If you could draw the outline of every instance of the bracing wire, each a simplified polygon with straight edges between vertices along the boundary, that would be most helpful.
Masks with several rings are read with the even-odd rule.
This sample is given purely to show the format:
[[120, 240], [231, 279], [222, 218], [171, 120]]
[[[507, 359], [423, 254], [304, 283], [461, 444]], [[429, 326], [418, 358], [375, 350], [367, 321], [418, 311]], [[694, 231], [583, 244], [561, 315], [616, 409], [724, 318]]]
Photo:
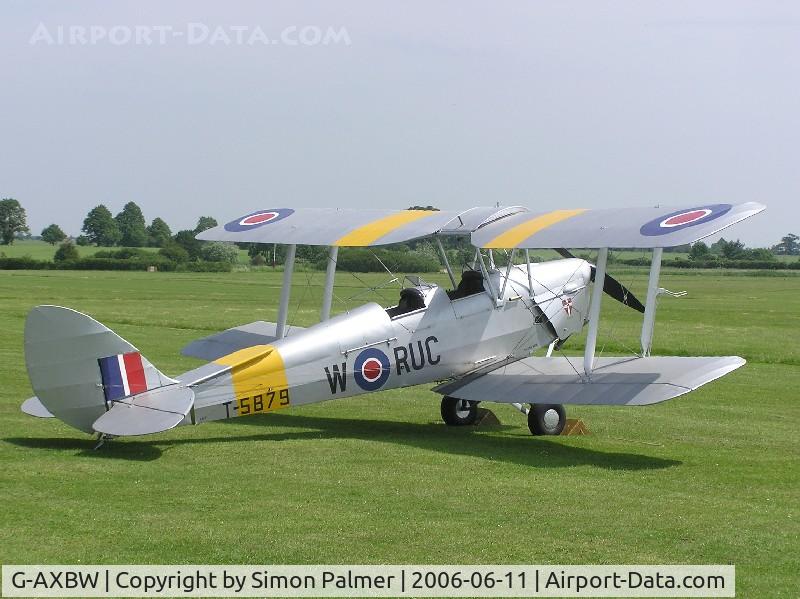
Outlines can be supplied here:
[[[302, 305], [308, 293], [311, 288], [311, 283], [314, 277], [314, 273], [310, 271], [305, 271], [306, 280], [306, 284], [304, 287], [303, 292], [299, 300], [296, 305], [293, 315], [292, 320], [295, 321]], [[287, 335], [289, 330], [291, 330], [291, 324], [287, 322]]]
[[[626, 351], [630, 352], [633, 356], [641, 356], [642, 353], [632, 348], [620, 337], [616, 336], [618, 322], [613, 320], [611, 326], [597, 355], [598, 358], [603, 356], [606, 346], [612, 343], [617, 343]], [[637, 274], [640, 269], [633, 269], [633, 274], [629, 274], [627, 279], [625, 280], [618, 276], [616, 278], [623, 284], [626, 289], [633, 289], [632, 283], [637, 280]], [[645, 250], [641, 249], [642, 257], [645, 255]]]
[[[377, 292], [400, 280], [373, 252], [373, 255], [393, 278], [388, 281], [378, 286], [368, 284], [365, 280], [352, 271], [345, 271], [355, 279], [363, 288], [352, 295], [348, 297], [343, 297], [336, 293], [334, 285], [333, 295], [333, 299], [338, 303], [343, 305], [346, 311], [350, 309], [350, 302], [363, 296], [369, 293], [374, 293], [379, 299], [381, 304], [387, 302], [387, 298]], [[334, 263], [338, 271], [338, 260], [334, 260]]]

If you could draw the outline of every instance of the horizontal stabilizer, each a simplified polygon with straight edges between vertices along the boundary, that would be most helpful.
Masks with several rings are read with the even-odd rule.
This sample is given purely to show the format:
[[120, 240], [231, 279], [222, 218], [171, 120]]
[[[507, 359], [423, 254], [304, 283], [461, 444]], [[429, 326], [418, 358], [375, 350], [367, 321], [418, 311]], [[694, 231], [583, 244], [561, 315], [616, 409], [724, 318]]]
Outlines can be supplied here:
[[[277, 340], [277, 323], [258, 321], [232, 328], [217, 334], [192, 341], [180, 351], [184, 356], [195, 357], [208, 361], [212, 361], [236, 351], [258, 345], [267, 345]], [[304, 329], [300, 327], [292, 326], [287, 329], [287, 337], [293, 333]]]
[[433, 391], [449, 396], [472, 401], [492, 401], [504, 403], [573, 404], [604, 405], [649, 405], [674, 398], [694, 390], [742, 366], [746, 361], [738, 356], [725, 357], [608, 357], [596, 359], [590, 382], [585, 380], [582, 358], [550, 357], [532, 357], [501, 367], [473, 380], [458, 380], [438, 386]]
[[42, 418], [52, 418], [54, 417], [41, 402], [38, 398], [34, 396], [26, 400], [21, 406], [22, 412], [31, 416]]
[[193, 406], [195, 394], [190, 388], [177, 385], [171, 385], [141, 393], [113, 403], [111, 408], [94, 422], [93, 427], [96, 432], [114, 436], [131, 436], [157, 433], [173, 428], [182, 422]]

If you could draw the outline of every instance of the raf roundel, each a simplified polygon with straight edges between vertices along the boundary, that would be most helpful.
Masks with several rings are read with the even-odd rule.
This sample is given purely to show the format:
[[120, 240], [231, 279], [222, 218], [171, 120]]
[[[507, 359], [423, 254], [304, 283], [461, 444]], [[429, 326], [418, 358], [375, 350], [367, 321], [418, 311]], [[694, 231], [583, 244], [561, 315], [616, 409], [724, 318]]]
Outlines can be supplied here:
[[367, 391], [374, 391], [380, 389], [388, 380], [391, 369], [389, 359], [385, 353], [378, 349], [374, 348], [369, 348], [360, 353], [356, 359], [354, 366], [354, 375], [357, 385]]
[[696, 225], [705, 223], [715, 219], [725, 214], [732, 209], [732, 205], [728, 204], [714, 204], [675, 212], [661, 216], [647, 223], [641, 227], [640, 232], [642, 235], [651, 236], [663, 235]]
[[294, 209], [283, 208], [275, 209], [260, 210], [234, 220], [224, 225], [225, 230], [231, 232], [240, 232], [249, 230], [280, 221], [294, 213]]

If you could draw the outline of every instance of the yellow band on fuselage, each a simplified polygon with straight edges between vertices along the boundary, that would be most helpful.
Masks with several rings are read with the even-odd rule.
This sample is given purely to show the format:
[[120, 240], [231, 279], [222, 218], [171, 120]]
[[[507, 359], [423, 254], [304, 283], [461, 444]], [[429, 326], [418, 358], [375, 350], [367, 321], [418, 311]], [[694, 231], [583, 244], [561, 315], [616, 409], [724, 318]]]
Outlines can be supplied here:
[[536, 233], [562, 221], [582, 213], [587, 209], [574, 209], [572, 210], [558, 210], [544, 214], [523, 222], [507, 230], [501, 234], [481, 246], [484, 248], [512, 248], [517, 247], [524, 241]]
[[405, 210], [382, 218], [357, 228], [335, 241], [333, 245], [338, 246], [353, 247], [368, 246], [380, 238], [405, 225], [420, 219], [431, 216], [436, 214], [436, 211], [424, 210]]
[[232, 380], [237, 407], [237, 416], [249, 415], [288, 407], [290, 403], [289, 390], [283, 359], [277, 349], [270, 345], [258, 345], [238, 351], [214, 360], [218, 364], [231, 367]]

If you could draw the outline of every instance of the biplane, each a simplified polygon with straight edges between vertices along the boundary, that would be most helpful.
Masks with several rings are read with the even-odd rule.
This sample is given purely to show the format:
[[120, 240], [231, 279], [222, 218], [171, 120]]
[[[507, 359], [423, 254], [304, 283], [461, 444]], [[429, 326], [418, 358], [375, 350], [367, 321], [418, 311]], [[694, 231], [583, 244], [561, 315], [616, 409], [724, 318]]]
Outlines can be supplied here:
[[[433, 391], [441, 396], [441, 414], [446, 425], [472, 425], [480, 402], [511, 403], [526, 415], [533, 435], [559, 435], [565, 424], [565, 404], [645, 406], [681, 396], [744, 365], [741, 357], [656, 357], [651, 350], [658, 297], [668, 291], [658, 286], [663, 249], [695, 242], [764, 210], [763, 204], [735, 204], [707, 204], [685, 208], [653, 207], [537, 212], [524, 207], [479, 207], [460, 212], [419, 210], [264, 209], [256, 211], [196, 235], [203, 240], [287, 245], [277, 322], [254, 321], [192, 342], [182, 352], [208, 362], [173, 378], [162, 373], [131, 344], [87, 315], [68, 308], [46, 305], [33, 308], [25, 324], [25, 359], [34, 396], [23, 403], [22, 411], [37, 417], [55, 417], [81, 431], [107, 438], [158, 433], [179, 426], [265, 413], [286, 408], [413, 385], [434, 384]], [[412, 276], [393, 307], [370, 303], [330, 316], [339, 247], [370, 247], [421, 239], [430, 237], [439, 248], [450, 289]], [[330, 247], [319, 323], [307, 328], [288, 325], [293, 267], [298, 243]], [[596, 349], [603, 294], [643, 314], [639, 348], [629, 357], [597, 357]], [[645, 302], [607, 272], [609, 247], [653, 250]], [[463, 236], [474, 246], [474, 259], [459, 274], [453, 271], [441, 242], [445, 236]], [[587, 327], [583, 357], [554, 356], [553, 351]], [[532, 262], [530, 249], [556, 249], [563, 258], [544, 262]], [[576, 257], [566, 248], [597, 250], [596, 265]], [[494, 264], [493, 250], [510, 251], [505, 267]]]

